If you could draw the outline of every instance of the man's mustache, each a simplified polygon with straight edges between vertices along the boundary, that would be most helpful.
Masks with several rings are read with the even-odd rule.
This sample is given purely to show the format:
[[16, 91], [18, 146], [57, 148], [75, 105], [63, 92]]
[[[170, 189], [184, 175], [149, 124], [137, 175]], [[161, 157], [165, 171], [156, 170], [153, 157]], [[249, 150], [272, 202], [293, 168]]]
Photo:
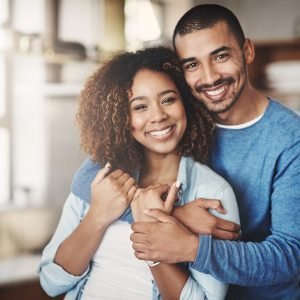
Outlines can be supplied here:
[[206, 89], [212, 88], [216, 86], [218, 86], [224, 84], [231, 84], [235, 83], [235, 79], [232, 77], [228, 77], [224, 78], [221, 78], [217, 80], [212, 84], [204, 84], [196, 87], [195, 89], [196, 93], [199, 93]]

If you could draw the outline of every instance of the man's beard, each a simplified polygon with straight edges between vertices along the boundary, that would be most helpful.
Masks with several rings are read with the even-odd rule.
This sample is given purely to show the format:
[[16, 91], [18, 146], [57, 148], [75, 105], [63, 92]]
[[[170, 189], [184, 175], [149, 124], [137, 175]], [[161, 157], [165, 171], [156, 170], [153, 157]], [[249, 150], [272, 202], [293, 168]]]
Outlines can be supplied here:
[[241, 77], [244, 77], [244, 81], [242, 85], [238, 91], [234, 94], [232, 96], [230, 103], [229, 103], [223, 107], [217, 107], [213, 105], [211, 107], [210, 104], [203, 98], [201, 98], [201, 93], [206, 89], [211, 88], [225, 84], [230, 85], [236, 83], [236, 80], [232, 77], [221, 78], [217, 80], [212, 84], [211, 85], [207, 84], [200, 85], [195, 87], [194, 93], [195, 97], [207, 107], [207, 109], [213, 113], [217, 113], [217, 114], [226, 112], [231, 109], [236, 102], [237, 102], [241, 95], [243, 91], [246, 84], [247, 78], [247, 69], [245, 61], [243, 63], [243, 68], [242, 68], [240, 73]]

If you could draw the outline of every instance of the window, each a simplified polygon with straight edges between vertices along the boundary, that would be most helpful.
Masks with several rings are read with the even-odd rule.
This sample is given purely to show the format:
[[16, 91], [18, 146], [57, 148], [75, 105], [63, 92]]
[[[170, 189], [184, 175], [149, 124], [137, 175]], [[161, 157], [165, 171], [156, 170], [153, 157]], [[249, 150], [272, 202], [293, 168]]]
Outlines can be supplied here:
[[7, 56], [6, 52], [9, 41], [7, 28], [6, 28], [9, 18], [8, 1], [4, 0], [0, 0], [0, 205], [6, 204], [9, 202], [10, 194], [10, 141], [9, 120], [9, 116], [7, 96]]

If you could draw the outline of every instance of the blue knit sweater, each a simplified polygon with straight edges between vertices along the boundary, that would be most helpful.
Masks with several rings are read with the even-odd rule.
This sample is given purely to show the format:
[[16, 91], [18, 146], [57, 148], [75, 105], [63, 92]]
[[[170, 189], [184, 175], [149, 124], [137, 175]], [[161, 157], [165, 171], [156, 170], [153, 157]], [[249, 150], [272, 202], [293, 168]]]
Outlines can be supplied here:
[[215, 145], [213, 151], [212, 168], [231, 184], [235, 192], [239, 207], [243, 237], [243, 241], [238, 242], [215, 240], [208, 236], [201, 237], [198, 256], [192, 267], [202, 272], [208, 273], [220, 280], [232, 284], [227, 299], [300, 299], [300, 289], [299, 285], [300, 271], [300, 117], [275, 101], [270, 99], [268, 107], [262, 119], [253, 125], [242, 129], [231, 129], [217, 128]]

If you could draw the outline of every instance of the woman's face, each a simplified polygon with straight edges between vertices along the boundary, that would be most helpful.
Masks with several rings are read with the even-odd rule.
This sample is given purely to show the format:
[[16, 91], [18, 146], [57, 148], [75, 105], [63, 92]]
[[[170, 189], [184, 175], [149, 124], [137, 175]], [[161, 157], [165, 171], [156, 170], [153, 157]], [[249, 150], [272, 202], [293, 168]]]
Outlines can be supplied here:
[[130, 117], [131, 131], [133, 136], [139, 143], [143, 145], [146, 152], [158, 154], [168, 154], [178, 150], [178, 145], [184, 134], [187, 124], [185, 111], [179, 91], [170, 77], [163, 73], [143, 69], [138, 72], [134, 78], [129, 99], [130, 105]]

